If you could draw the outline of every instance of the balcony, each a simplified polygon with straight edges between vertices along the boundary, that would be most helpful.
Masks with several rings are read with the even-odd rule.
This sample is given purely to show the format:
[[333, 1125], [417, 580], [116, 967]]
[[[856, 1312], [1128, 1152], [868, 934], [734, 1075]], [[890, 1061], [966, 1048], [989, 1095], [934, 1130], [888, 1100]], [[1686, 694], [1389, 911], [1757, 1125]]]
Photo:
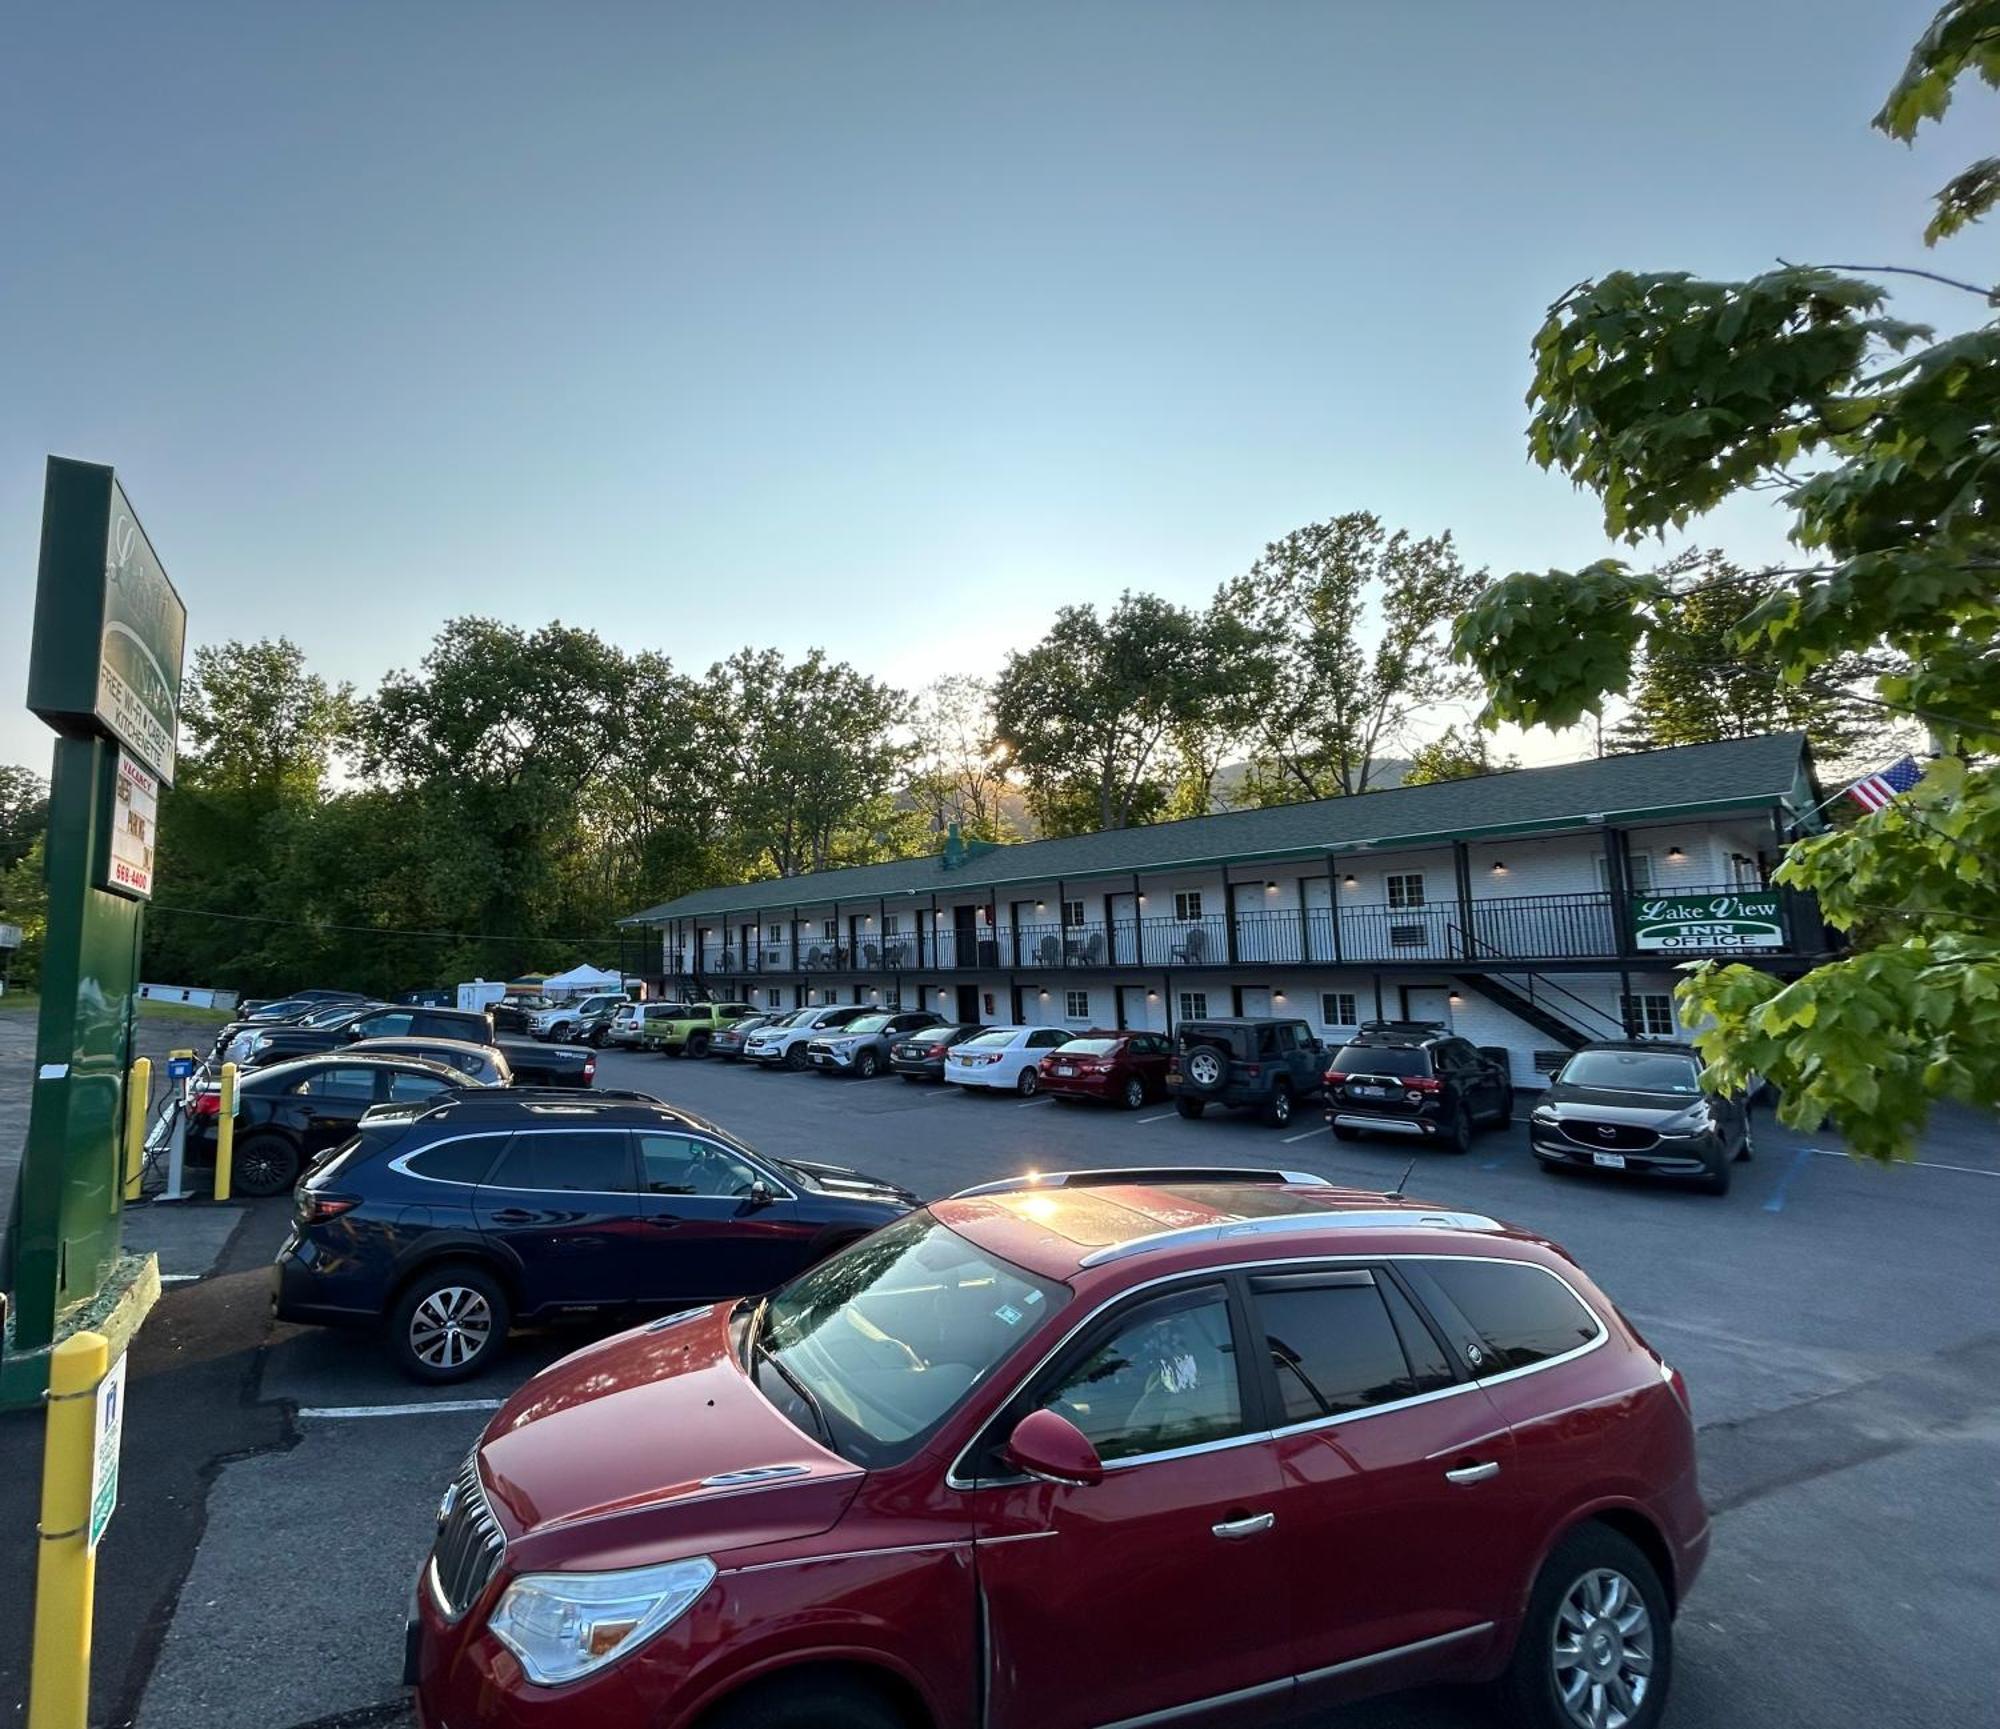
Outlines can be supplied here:
[[[994, 930], [982, 925], [965, 941], [950, 928], [852, 942], [800, 939], [795, 964], [790, 944], [708, 943], [699, 953], [699, 975], [717, 979], [825, 973], [862, 976], [963, 971], [1167, 971], [1247, 967], [1485, 963], [1611, 960], [1620, 958], [1621, 921], [1614, 896], [1600, 892], [1474, 899], [1469, 930], [1457, 902], [1407, 906], [1342, 903], [1336, 913], [1328, 907], [1238, 912], [1233, 921], [1219, 913], [1192, 920], [1144, 917], [1070, 924], [1028, 923]], [[1675, 885], [1670, 896], [1769, 894], [1743, 885]], [[1720, 944], [1709, 950], [1696, 943], [1676, 948], [1664, 960], [1736, 951]], [[1764, 952], [1782, 952], [1787, 945], [1764, 946]]]

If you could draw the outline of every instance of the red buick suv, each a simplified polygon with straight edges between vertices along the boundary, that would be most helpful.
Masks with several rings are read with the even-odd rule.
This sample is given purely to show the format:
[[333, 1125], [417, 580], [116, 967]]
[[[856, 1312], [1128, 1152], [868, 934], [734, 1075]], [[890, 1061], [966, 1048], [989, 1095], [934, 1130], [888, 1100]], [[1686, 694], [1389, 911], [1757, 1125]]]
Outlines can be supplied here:
[[1666, 1708], [1675, 1615], [1709, 1544], [1685, 1387], [1561, 1248], [1491, 1219], [1276, 1171], [1152, 1170], [1046, 1175], [967, 1191], [888, 1225], [761, 1300], [697, 1308], [586, 1348], [533, 1378], [500, 1411], [446, 1490], [410, 1624], [407, 1659], [425, 1729], [1073, 1729], [1167, 1723], [1258, 1724], [1413, 1683], [1500, 1680], [1517, 1722], [1539, 1729], [1651, 1729]]

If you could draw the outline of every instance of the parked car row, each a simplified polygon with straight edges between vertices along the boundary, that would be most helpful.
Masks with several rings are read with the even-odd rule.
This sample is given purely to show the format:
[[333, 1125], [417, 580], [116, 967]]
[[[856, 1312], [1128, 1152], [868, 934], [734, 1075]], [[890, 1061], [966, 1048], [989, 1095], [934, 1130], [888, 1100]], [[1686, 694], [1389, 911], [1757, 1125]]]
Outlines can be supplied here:
[[362, 999], [309, 1004], [280, 1018], [231, 1021], [220, 1030], [208, 1059], [211, 1070], [226, 1060], [248, 1070], [302, 1055], [351, 1047], [361, 1042], [433, 1040], [478, 1047], [483, 1057], [457, 1051], [440, 1053], [449, 1059], [466, 1055], [481, 1078], [557, 1087], [591, 1087], [596, 1075], [596, 1056], [589, 1048], [499, 1036], [489, 1011], [381, 1003]]

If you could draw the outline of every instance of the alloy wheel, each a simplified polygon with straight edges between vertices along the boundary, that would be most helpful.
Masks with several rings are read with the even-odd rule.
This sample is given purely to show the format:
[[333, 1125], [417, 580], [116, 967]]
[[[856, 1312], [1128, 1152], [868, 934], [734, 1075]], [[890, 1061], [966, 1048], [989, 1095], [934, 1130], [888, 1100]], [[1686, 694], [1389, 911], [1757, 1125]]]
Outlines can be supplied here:
[[1143, 1105], [1145, 1096], [1143, 1084], [1136, 1076], [1126, 1081], [1123, 1091], [1123, 1103], [1128, 1110], [1136, 1110]]
[[484, 1350], [493, 1332], [493, 1314], [483, 1293], [466, 1285], [448, 1285], [431, 1292], [413, 1311], [409, 1325], [409, 1342], [412, 1353], [428, 1367], [436, 1369], [462, 1369]]
[[1625, 1575], [1611, 1568], [1594, 1568], [1579, 1577], [1564, 1596], [1555, 1617], [1551, 1641], [1551, 1659], [1556, 1695], [1569, 1721], [1579, 1729], [1623, 1729], [1639, 1715], [1651, 1686], [1654, 1666], [1654, 1639], [1651, 1619], [1644, 1597]]
[[1221, 1061], [1216, 1052], [1205, 1047], [1193, 1051], [1187, 1059], [1187, 1071], [1190, 1081], [1200, 1088], [1212, 1088], [1219, 1083], [1222, 1073]]
[[1021, 1070], [1016, 1089], [1024, 1097], [1034, 1095], [1039, 1087], [1038, 1070], [1032, 1065]]

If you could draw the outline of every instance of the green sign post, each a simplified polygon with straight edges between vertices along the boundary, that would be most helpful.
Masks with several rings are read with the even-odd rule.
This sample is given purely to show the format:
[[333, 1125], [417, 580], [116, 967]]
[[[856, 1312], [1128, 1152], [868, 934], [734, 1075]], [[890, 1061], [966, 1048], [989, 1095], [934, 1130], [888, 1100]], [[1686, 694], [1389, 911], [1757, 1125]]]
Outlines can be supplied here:
[[114, 1272], [120, 1252], [120, 1135], [138, 971], [143, 897], [150, 892], [157, 786], [172, 780], [186, 613], [111, 468], [51, 457], [47, 471], [28, 705], [57, 732], [46, 844], [48, 908], [29, 1135], [10, 1214], [0, 1280], [9, 1292], [6, 1339], [0, 1346], [0, 1405], [32, 1401], [46, 1384], [47, 1358], [66, 1314], [87, 1312]]
[[1783, 947], [1785, 935], [1780, 896], [1776, 891], [1729, 891], [1709, 894], [1642, 894], [1632, 897], [1632, 911], [1635, 948], [1644, 952], [1756, 950]]

